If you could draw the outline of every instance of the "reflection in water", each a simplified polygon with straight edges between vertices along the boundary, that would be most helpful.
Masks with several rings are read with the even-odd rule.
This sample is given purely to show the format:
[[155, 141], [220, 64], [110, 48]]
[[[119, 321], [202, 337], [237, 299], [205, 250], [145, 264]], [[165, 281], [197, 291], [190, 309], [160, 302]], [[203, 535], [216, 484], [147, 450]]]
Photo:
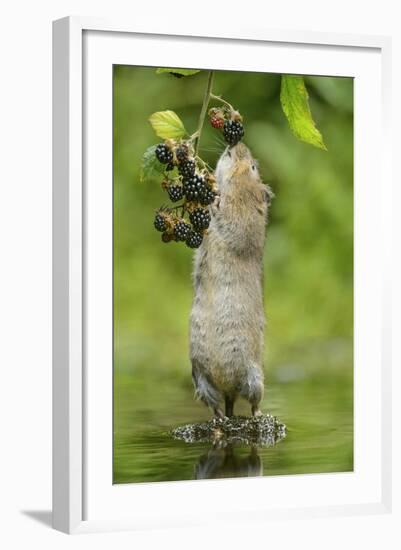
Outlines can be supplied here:
[[216, 418], [203, 423], [189, 424], [175, 428], [171, 433], [174, 439], [178, 439], [190, 444], [208, 443], [212, 445], [197, 461], [194, 470], [194, 479], [210, 479], [244, 477], [254, 477], [263, 475], [263, 462], [258, 452], [258, 448], [272, 447], [286, 436], [286, 427], [276, 417], [269, 415], [262, 415], [257, 417], [245, 417], [241, 416]]
[[238, 451], [231, 443], [223, 447], [217, 444], [200, 457], [198, 462], [195, 467], [194, 472], [195, 479], [212, 479], [242, 477], [255, 477], [263, 475], [263, 464], [255, 445], [250, 448], [249, 453], [245, 456], [239, 456]]

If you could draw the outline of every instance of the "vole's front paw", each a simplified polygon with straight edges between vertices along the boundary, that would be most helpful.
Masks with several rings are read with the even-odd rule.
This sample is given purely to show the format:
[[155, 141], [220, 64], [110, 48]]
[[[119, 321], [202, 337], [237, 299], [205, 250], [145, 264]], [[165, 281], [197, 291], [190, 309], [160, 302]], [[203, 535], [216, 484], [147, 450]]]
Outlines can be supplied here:
[[216, 196], [213, 203], [211, 205], [211, 210], [212, 214], [216, 214], [218, 212], [220, 205], [220, 195], [216, 195]]

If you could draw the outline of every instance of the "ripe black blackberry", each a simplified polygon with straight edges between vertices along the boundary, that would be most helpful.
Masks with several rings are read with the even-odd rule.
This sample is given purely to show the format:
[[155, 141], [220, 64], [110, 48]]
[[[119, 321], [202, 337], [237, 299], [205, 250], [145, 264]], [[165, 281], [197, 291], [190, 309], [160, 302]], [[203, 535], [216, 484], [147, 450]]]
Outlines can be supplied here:
[[178, 146], [175, 151], [177, 160], [180, 164], [181, 163], [187, 160], [188, 158], [189, 153], [188, 146], [183, 144], [179, 146]]
[[201, 244], [203, 239], [203, 235], [200, 233], [196, 231], [191, 230], [186, 239], [186, 245], [191, 248], [198, 248]]
[[211, 218], [209, 210], [202, 208], [197, 208], [189, 214], [189, 218], [195, 230], [201, 231], [208, 228], [211, 220]]
[[157, 212], [154, 221], [154, 226], [156, 230], [162, 232], [166, 231], [168, 227], [167, 222], [164, 215], [159, 212]]
[[166, 189], [170, 199], [172, 202], [176, 202], [182, 199], [183, 197], [183, 188], [181, 185], [177, 185], [169, 184]]
[[196, 165], [194, 160], [193, 159], [189, 159], [179, 164], [178, 169], [179, 174], [183, 176], [185, 178], [190, 178], [194, 176], [195, 175], [195, 171]]
[[207, 206], [213, 203], [215, 199], [216, 195], [216, 193], [211, 189], [205, 186], [204, 192], [201, 195], [199, 201], [202, 206]]
[[185, 241], [191, 231], [191, 227], [188, 223], [183, 220], [179, 221], [178, 221], [174, 228], [174, 235], [177, 241]]
[[188, 201], [197, 201], [204, 194], [205, 190], [205, 181], [203, 177], [196, 174], [190, 178], [184, 179], [183, 184], [183, 191], [185, 196]]
[[167, 232], [163, 232], [161, 236], [162, 242], [167, 243], [172, 241], [174, 237], [173, 236], [172, 234]]
[[163, 164], [167, 164], [172, 162], [173, 160], [173, 153], [167, 145], [163, 143], [160, 144], [156, 146], [155, 152], [157, 159]]
[[224, 137], [227, 143], [232, 146], [236, 144], [241, 140], [244, 135], [244, 129], [242, 123], [238, 121], [233, 120], [225, 121], [223, 131]]

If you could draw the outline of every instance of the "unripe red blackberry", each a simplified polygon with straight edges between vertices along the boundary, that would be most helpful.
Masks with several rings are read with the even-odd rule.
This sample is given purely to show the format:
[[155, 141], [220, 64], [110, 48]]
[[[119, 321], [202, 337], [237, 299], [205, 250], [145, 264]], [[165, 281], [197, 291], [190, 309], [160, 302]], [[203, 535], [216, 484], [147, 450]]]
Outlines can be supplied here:
[[168, 226], [165, 216], [159, 211], [158, 211], [155, 216], [154, 222], [154, 226], [157, 231], [163, 232], [167, 230]]
[[176, 202], [182, 199], [183, 197], [183, 188], [181, 185], [177, 185], [169, 184], [166, 189], [170, 199], [172, 202]]
[[196, 174], [192, 178], [184, 179], [183, 184], [183, 191], [185, 196], [188, 201], [197, 201], [201, 197], [204, 192], [205, 188], [205, 181], [203, 177]]
[[229, 120], [224, 122], [224, 129], [223, 131], [224, 137], [227, 143], [232, 146], [236, 144], [241, 140], [244, 135], [244, 129], [241, 121]]
[[177, 222], [174, 228], [174, 235], [177, 241], [185, 241], [191, 231], [191, 226], [183, 220]]
[[208, 228], [211, 220], [211, 218], [209, 210], [202, 208], [197, 208], [191, 212], [189, 216], [191, 222], [195, 230], [201, 231]]
[[155, 154], [158, 160], [163, 164], [167, 164], [172, 162], [173, 160], [173, 153], [169, 147], [164, 143], [158, 144], [155, 150]]
[[210, 117], [210, 122], [213, 128], [218, 129], [222, 129], [224, 125], [224, 118], [220, 117], [222, 116], [215, 115]]
[[196, 231], [191, 230], [186, 239], [186, 245], [191, 248], [198, 248], [201, 244], [203, 239], [203, 235], [200, 233]]
[[191, 178], [193, 175], [194, 177], [196, 165], [194, 160], [192, 159], [188, 159], [183, 162], [178, 166], [178, 170], [179, 174], [183, 176], [185, 178]]

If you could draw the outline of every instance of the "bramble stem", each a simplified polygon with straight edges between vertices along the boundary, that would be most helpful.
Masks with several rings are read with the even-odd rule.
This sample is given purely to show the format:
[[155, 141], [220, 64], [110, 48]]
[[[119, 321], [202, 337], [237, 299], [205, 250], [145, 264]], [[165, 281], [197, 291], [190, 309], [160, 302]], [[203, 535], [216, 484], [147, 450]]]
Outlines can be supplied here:
[[220, 102], [227, 106], [231, 111], [234, 111], [234, 109], [232, 105], [223, 99], [219, 96], [215, 95], [211, 93], [210, 96], [210, 98]]
[[200, 140], [203, 127], [206, 115], [209, 102], [212, 95], [212, 88], [214, 75], [214, 71], [209, 71], [208, 76], [207, 84], [205, 92], [202, 106], [200, 114], [199, 119], [198, 127], [194, 135], [195, 137], [194, 150], [195, 148], [195, 155], [199, 154], [198, 153]]
[[185, 209], [185, 203], [182, 203], [182, 204], [174, 206], [169, 207], [171, 211], [172, 210], [177, 210], [181, 208]]

